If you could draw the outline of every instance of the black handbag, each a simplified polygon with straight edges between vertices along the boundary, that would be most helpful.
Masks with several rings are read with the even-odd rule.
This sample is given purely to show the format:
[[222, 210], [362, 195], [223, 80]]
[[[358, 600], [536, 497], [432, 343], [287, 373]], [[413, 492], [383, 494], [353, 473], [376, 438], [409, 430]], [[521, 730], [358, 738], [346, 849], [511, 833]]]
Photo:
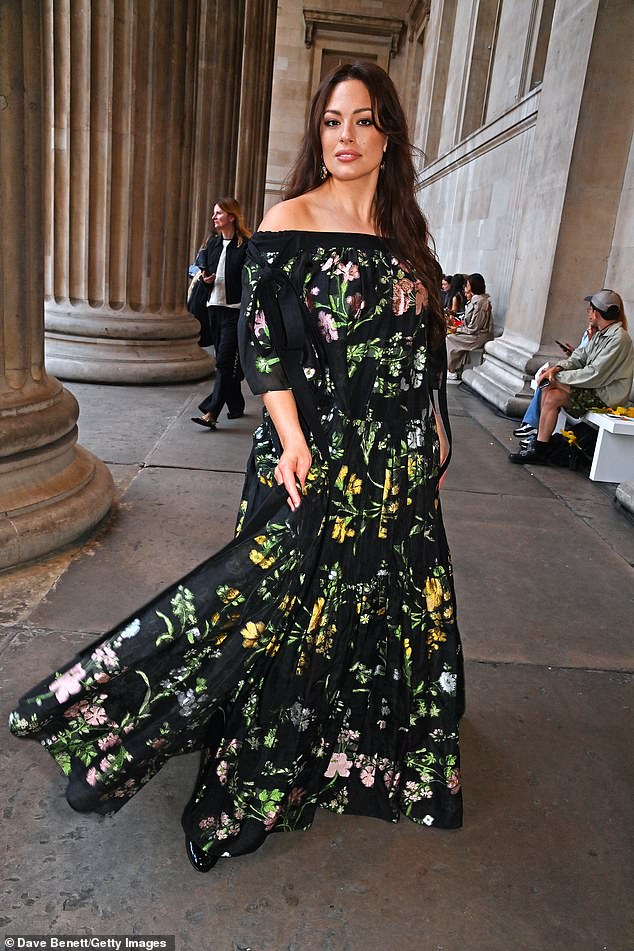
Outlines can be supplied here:
[[202, 270], [191, 280], [187, 296], [187, 309], [199, 322], [201, 326], [199, 341], [200, 347], [206, 347], [214, 344], [214, 339], [210, 324], [207, 303], [210, 293], [210, 286], [205, 283], [202, 278]]

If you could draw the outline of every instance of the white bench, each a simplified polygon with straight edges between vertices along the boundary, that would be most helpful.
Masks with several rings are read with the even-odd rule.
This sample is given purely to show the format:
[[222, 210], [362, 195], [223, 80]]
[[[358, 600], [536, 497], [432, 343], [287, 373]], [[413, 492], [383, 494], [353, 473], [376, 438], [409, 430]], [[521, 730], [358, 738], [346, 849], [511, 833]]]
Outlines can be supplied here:
[[570, 423], [585, 422], [597, 429], [598, 434], [589, 475], [590, 480], [617, 483], [634, 480], [634, 419], [625, 417], [614, 417], [603, 413], [589, 412], [578, 420], [562, 409], [558, 417], [556, 431], [569, 428]]

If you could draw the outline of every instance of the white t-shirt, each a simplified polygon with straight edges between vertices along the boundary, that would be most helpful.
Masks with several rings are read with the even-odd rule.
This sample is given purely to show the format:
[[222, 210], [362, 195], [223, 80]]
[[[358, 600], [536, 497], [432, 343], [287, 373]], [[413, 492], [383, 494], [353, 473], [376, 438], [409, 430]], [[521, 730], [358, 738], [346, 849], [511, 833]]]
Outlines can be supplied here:
[[223, 238], [223, 246], [216, 270], [216, 275], [210, 296], [207, 302], [208, 306], [219, 306], [228, 307], [236, 309], [240, 308], [240, 303], [228, 304], [226, 298], [225, 268], [226, 256], [226, 252], [231, 239]]

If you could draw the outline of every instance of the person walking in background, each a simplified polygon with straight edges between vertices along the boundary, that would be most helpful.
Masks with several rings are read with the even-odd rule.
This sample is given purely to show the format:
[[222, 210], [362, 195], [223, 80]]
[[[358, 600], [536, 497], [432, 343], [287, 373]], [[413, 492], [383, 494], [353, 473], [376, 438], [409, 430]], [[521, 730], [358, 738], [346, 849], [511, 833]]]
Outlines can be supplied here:
[[462, 325], [452, 334], [448, 335], [446, 341], [448, 365], [448, 381], [458, 382], [459, 372], [466, 362], [469, 352], [483, 347], [486, 342], [493, 339], [494, 329], [490, 296], [486, 292], [484, 277], [478, 273], [468, 275], [465, 285], [465, 296], [467, 300]]
[[10, 720], [15, 734], [41, 738], [68, 775], [67, 797], [76, 810], [115, 812], [174, 754], [202, 749], [200, 771], [182, 819], [190, 864], [207, 873], [221, 857], [252, 853], [274, 831], [309, 829], [318, 808], [396, 822], [402, 814], [424, 827], [456, 829], [462, 822], [458, 724], [464, 709], [463, 662], [455, 611], [452, 572], [439, 499], [439, 483], [449, 461], [451, 436], [446, 408], [444, 322], [440, 300], [440, 270], [415, 193], [416, 176], [405, 116], [391, 78], [374, 63], [337, 66], [322, 82], [312, 101], [307, 130], [281, 203], [271, 208], [249, 245], [239, 334], [243, 365], [250, 388], [264, 400], [263, 420], [254, 435], [235, 540], [23, 697]]
[[237, 327], [241, 296], [241, 278], [250, 232], [245, 223], [241, 209], [235, 198], [227, 197], [218, 199], [213, 210], [213, 223], [216, 234], [211, 237], [204, 249], [199, 252], [195, 262], [202, 270], [202, 279], [209, 289], [209, 295], [207, 303], [209, 325], [216, 354], [216, 370], [213, 391], [199, 405], [202, 415], [198, 417], [192, 417], [192, 421], [214, 431], [221, 411], [226, 404], [229, 419], [240, 418], [244, 413], [244, 398], [241, 391], [242, 372], [238, 352]]

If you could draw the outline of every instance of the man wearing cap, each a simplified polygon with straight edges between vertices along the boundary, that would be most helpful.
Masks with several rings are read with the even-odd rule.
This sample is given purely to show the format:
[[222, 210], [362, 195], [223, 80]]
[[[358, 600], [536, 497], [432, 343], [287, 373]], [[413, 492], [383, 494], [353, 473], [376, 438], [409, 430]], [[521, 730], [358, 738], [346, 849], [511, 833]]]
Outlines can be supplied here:
[[517, 452], [509, 454], [510, 461], [517, 464], [547, 464], [550, 449], [550, 440], [554, 430], [560, 409], [565, 408], [577, 419], [592, 409], [621, 405], [628, 400], [632, 386], [634, 370], [634, 347], [626, 328], [627, 324], [620, 296], [612, 290], [602, 289], [586, 298], [589, 324], [594, 330], [592, 338], [585, 348], [577, 348], [568, 358], [545, 370], [536, 381], [543, 391], [537, 438]]

